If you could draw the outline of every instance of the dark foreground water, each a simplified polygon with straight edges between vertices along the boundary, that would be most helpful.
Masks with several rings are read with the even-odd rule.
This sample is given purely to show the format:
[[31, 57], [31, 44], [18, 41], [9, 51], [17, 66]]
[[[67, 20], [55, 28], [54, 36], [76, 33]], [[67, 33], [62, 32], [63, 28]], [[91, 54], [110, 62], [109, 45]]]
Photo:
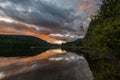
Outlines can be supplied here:
[[[46, 51], [35, 56], [30, 57], [0, 57], [0, 80], [93, 80], [93, 76], [89, 68], [88, 64], [86, 60], [83, 56], [77, 55], [76, 53], [68, 52], [65, 51], [60, 49], [52, 49], [47, 51]], [[25, 53], [28, 54], [30, 53]]]

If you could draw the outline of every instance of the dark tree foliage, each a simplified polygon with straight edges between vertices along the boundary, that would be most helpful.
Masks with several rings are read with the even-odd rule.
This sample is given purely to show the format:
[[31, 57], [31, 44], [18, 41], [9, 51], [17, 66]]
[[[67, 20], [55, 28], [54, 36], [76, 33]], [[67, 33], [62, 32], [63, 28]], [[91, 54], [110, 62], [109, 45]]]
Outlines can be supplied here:
[[[82, 40], [76, 41], [68, 44], [64, 44], [64, 46], [70, 47], [81, 52], [83, 52], [89, 63], [90, 67], [93, 72], [95, 79], [96, 80], [120, 80], [120, 0], [102, 0], [103, 2], [103, 4], [98, 12], [98, 15], [94, 16], [93, 20], [91, 21], [90, 26], [87, 33], [86, 37]], [[71, 50], [70, 48], [69, 50]]]
[[93, 19], [90, 25], [90, 27], [86, 36], [84, 40], [83, 39], [84, 43], [83, 42], [84, 51], [85, 55], [88, 60], [88, 61], [93, 72], [95, 77], [95, 80], [119, 80], [120, 78], [120, 0], [103, 0], [103, 5], [102, 5], [98, 15]]
[[48, 43], [45, 41], [35, 37], [31, 36], [16, 35], [0, 35], [0, 56], [10, 56], [8, 57], [13, 56], [11, 57], [16, 56], [20, 56], [18, 57], [23, 56], [31, 56], [36, 55], [40, 53], [45, 51], [46, 50], [53, 48], [51, 47], [56, 47], [56, 45], [51, 45], [53, 44]]

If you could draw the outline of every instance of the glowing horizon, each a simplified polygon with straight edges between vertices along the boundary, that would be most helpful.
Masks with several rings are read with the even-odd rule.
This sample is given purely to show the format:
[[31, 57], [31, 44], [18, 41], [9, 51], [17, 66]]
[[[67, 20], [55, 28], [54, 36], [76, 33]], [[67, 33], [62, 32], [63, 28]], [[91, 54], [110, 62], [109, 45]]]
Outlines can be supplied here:
[[[96, 13], [99, 8], [99, 5], [96, 4], [100, 3], [100, 0], [96, 1], [97, 0], [71, 0], [67, 1], [63, 0], [38, 0], [36, 1], [30, 0], [22, 2], [18, 0], [15, 4], [14, 1], [15, 0], [7, 0], [3, 1], [4, 0], [0, 1], [0, 34], [22, 35], [28, 35], [37, 37], [51, 43], [60, 44], [77, 40], [77, 39], [82, 38], [84, 37], [89, 26], [89, 24], [91, 20], [91, 16]], [[27, 2], [27, 5], [23, 5], [26, 4]], [[31, 6], [32, 4], [32, 8]]]

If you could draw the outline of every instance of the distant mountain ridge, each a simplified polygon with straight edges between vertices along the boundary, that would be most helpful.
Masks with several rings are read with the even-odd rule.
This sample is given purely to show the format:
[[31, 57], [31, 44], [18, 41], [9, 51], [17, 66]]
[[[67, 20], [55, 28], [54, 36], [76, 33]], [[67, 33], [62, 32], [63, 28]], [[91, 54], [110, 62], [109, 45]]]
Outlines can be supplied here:
[[27, 47], [49, 47], [51, 44], [43, 40], [33, 36], [19, 35], [0, 35], [0, 47], [15, 47], [13, 46], [20, 47], [24, 47], [25, 49], [25, 45]]
[[33, 39], [34, 41], [34, 39], [38, 40], [38, 39], [42, 41], [47, 42], [39, 38], [33, 36], [25, 35], [10, 35], [0, 34], [0, 38], [15, 38], [24, 40], [29, 39]]
[[36, 55], [47, 50], [55, 47], [56, 45], [51, 44], [45, 41], [40, 39], [33, 36], [19, 35], [0, 35], [0, 56], [7, 56], [11, 57], [16, 56], [31, 56]]

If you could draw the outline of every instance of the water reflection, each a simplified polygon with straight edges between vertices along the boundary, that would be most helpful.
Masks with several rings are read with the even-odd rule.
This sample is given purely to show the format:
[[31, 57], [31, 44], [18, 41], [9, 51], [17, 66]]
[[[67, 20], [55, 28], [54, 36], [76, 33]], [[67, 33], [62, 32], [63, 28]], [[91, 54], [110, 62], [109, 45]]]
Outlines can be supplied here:
[[60, 60], [67, 61], [76, 61], [82, 59], [86, 59], [82, 56], [79, 56], [70, 52], [64, 55], [55, 56], [54, 58], [54, 56], [49, 58], [49, 61], [62, 61]]
[[[86, 59], [82, 56], [80, 56], [74, 53], [65, 51], [66, 50], [57, 49], [53, 49], [49, 50], [32, 57], [0, 57], [0, 80], [32, 80], [79, 80], [75, 78], [73, 78], [77, 75], [73, 74], [76, 72], [78, 76], [79, 74], [80, 73], [81, 76], [85, 78], [85, 77], [88, 78], [88, 75], [84, 75], [85, 73], [88, 74], [89, 74], [90, 79], [91, 77], [92, 79], [92, 75], [88, 66]], [[72, 78], [70, 79], [65, 78], [61, 79], [57, 79], [61, 76], [68, 76], [68, 75], [70, 76], [71, 74]], [[68, 73], [65, 72], [67, 71]], [[84, 80], [86, 79], [81, 79]], [[74, 71], [74, 73], [72, 72]], [[82, 74], [83, 72], [84, 74]], [[80, 72], [81, 71], [81, 74]]]
[[9, 57], [17, 57], [30, 56], [34, 56], [38, 54], [42, 53], [50, 48], [41, 48], [43, 49], [36, 48], [38, 49], [34, 48], [27, 48], [23, 49], [19, 48], [20, 49], [16, 48], [14, 49], [12, 48], [0, 48], [0, 56]]
[[41, 54], [36, 56], [36, 58], [41, 59], [49, 59], [51, 57], [58, 55], [67, 53], [67, 51], [60, 49], [53, 49], [49, 50], [45, 52], [44, 52]]

